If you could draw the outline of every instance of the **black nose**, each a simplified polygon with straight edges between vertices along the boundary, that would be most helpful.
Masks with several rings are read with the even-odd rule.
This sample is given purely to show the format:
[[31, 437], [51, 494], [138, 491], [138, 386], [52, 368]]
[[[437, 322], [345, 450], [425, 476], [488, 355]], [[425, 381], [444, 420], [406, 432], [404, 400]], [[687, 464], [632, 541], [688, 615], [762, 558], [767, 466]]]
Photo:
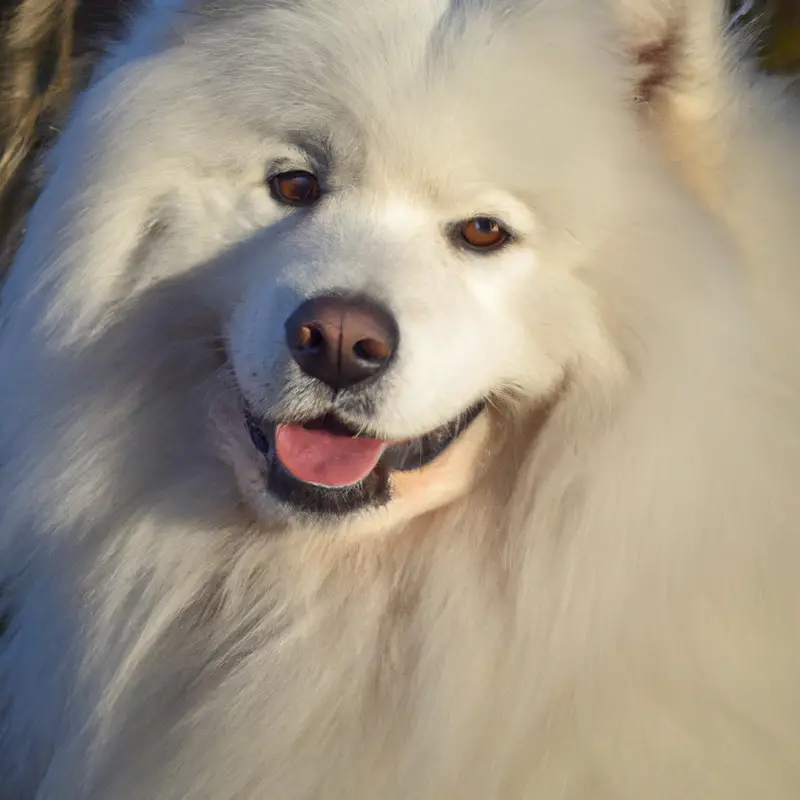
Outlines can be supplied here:
[[378, 304], [364, 299], [351, 299], [332, 295], [318, 297], [302, 303], [286, 321], [285, 328], [287, 345], [295, 361], [306, 374], [319, 380], [336, 390], [347, 388], [376, 377], [387, 369], [396, 351], [399, 339], [398, 325], [390, 313]]

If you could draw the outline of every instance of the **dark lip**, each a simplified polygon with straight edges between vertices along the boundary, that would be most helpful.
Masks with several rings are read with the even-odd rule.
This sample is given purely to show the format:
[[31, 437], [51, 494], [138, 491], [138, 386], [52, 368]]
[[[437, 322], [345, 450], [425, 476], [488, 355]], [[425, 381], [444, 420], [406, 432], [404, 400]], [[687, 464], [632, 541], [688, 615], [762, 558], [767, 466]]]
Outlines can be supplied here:
[[465, 432], [487, 407], [485, 401], [480, 401], [467, 409], [449, 422], [417, 438], [391, 445], [384, 454], [384, 458], [391, 469], [398, 471], [408, 471], [420, 469], [439, 457]]
[[[253, 444], [267, 462], [267, 482], [269, 490], [285, 503], [309, 512], [341, 515], [361, 508], [386, 504], [391, 496], [390, 476], [394, 472], [403, 472], [421, 469], [438, 458], [463, 434], [485, 409], [487, 402], [481, 401], [466, 409], [454, 419], [419, 437], [395, 443], [387, 447], [373, 472], [357, 487], [332, 488], [312, 486], [297, 480], [284, 469], [274, 454], [275, 430], [281, 422], [256, 418], [246, 407], [244, 411], [244, 423]], [[357, 430], [332, 413], [301, 423], [309, 429], [324, 429], [344, 436], [358, 436]]]

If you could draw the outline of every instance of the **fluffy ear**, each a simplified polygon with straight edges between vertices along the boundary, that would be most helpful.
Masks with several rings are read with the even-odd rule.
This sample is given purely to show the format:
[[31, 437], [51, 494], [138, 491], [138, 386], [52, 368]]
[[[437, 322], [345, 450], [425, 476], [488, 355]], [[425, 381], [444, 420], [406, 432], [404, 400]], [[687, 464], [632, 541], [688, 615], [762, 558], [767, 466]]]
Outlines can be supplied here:
[[75, 94], [87, 81], [94, 63], [108, 45], [126, 26], [131, 12], [140, 0], [0, 0], [0, 280], [20, 238], [26, 214], [38, 191], [39, 177], [38, 153], [52, 143], [60, 123], [68, 112]]
[[670, 93], [707, 103], [720, 88], [731, 66], [731, 52], [735, 39], [728, 31], [730, 18], [727, 0], [613, 0], [617, 8], [625, 46], [637, 66], [638, 83], [635, 95], [640, 101], [657, 103], [659, 96]]
[[730, 109], [736, 101], [737, 72], [742, 66], [743, 36], [731, 32], [727, 0], [612, 0], [618, 12], [624, 47], [635, 64], [635, 85], [632, 89], [632, 96], [648, 123], [663, 143], [665, 154], [679, 165], [687, 180], [710, 202], [715, 202], [714, 193], [727, 139], [726, 122], [731, 119]]
[[22, 231], [24, 215], [33, 198], [32, 182], [29, 178], [34, 166], [34, 152], [39, 144], [49, 137], [49, 128], [56, 112], [64, 109], [71, 68], [70, 63], [73, 46], [73, 22], [78, 0], [4, 0], [0, 17], [0, 279]]

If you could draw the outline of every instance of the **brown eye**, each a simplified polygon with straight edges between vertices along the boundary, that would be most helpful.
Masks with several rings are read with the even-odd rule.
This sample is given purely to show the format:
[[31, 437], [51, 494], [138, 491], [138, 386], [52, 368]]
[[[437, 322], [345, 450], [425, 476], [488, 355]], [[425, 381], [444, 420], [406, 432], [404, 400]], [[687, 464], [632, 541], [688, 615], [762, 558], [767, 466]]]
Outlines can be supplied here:
[[511, 238], [511, 234], [495, 219], [488, 217], [476, 217], [459, 224], [457, 231], [465, 245], [474, 250], [483, 251], [488, 251], [496, 249], [507, 243]]
[[313, 174], [303, 171], [292, 171], [279, 174], [270, 179], [269, 183], [273, 196], [277, 201], [294, 206], [304, 206], [313, 204], [321, 196], [317, 178]]

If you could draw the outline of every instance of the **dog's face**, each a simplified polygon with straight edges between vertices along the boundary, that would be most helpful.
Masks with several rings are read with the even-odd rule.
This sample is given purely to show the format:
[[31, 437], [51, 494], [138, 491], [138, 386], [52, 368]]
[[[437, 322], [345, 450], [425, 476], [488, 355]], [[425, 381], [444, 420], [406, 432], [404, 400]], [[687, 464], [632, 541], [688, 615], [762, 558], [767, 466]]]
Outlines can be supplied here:
[[181, 251], [187, 268], [192, 258], [224, 265], [208, 294], [217, 309], [234, 387], [214, 409], [224, 449], [248, 497], [263, 516], [338, 522], [393, 510], [407, 517], [440, 504], [465, 491], [490, 445], [488, 416], [507, 403], [535, 406], [559, 386], [576, 358], [605, 358], [605, 344], [593, 297], [579, 273], [587, 255], [622, 218], [620, 171], [634, 130], [623, 109], [621, 67], [604, 44], [603, 17], [594, 2], [420, 2], [412, 9], [378, 1], [363, 5], [355, 18], [351, 2], [276, 3], [211, 20], [186, 33], [186, 43], [136, 68], [135, 118], [116, 112], [147, 141], [154, 164], [167, 176], [179, 162], [200, 179], [176, 193], [190, 199], [173, 208], [157, 270]]

